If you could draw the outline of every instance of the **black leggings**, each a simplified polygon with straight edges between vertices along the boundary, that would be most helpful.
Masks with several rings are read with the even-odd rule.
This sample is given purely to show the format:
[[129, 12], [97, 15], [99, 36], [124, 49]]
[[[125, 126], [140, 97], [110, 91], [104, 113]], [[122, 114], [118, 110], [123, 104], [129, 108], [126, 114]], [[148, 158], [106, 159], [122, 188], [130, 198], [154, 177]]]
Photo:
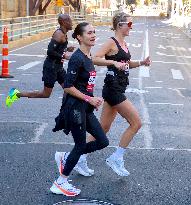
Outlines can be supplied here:
[[[89, 113], [84, 113], [84, 119], [82, 124], [74, 124], [71, 129], [72, 134], [74, 139], [75, 145], [68, 157], [62, 174], [68, 177], [70, 173], [73, 169], [77, 163], [81, 155], [93, 152], [97, 150], [101, 150], [109, 145], [109, 141], [104, 132], [98, 120], [94, 114], [93, 112]], [[97, 140], [86, 143], [86, 131], [92, 135]]]

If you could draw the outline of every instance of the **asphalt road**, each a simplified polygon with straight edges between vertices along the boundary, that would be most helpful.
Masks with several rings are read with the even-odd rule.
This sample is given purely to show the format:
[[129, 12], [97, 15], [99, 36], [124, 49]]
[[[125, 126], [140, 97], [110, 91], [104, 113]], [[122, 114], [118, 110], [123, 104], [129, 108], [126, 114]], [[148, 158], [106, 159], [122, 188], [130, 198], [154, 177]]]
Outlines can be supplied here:
[[[179, 29], [174, 28], [165, 21], [161, 21], [155, 18], [140, 17], [134, 19], [134, 25], [130, 36], [126, 39], [133, 59], [140, 59], [149, 54], [153, 62], [150, 69], [141, 68], [130, 71], [130, 84], [126, 92], [127, 96], [139, 111], [142, 120], [143, 126], [130, 145], [125, 156], [125, 165], [131, 174], [126, 178], [121, 178], [111, 171], [104, 162], [106, 158], [118, 144], [119, 137], [128, 125], [122, 117], [117, 117], [108, 135], [110, 140], [110, 146], [103, 150], [89, 155], [89, 166], [95, 170], [95, 175], [89, 178], [83, 177], [73, 171], [70, 178], [76, 186], [82, 190], [81, 194], [75, 199], [94, 199], [116, 205], [191, 205], [191, 130], [190, 126], [191, 118], [190, 112], [191, 108], [191, 69], [191, 41]], [[63, 91], [57, 83], [50, 99], [21, 99], [9, 109], [5, 107], [5, 98], [10, 88], [15, 87], [21, 90], [40, 90], [43, 85], [41, 79], [42, 67], [49, 39], [47, 39], [10, 52], [10, 74], [15, 77], [11, 79], [0, 79], [0, 205], [52, 205], [70, 198], [54, 195], [48, 190], [59, 174], [54, 161], [54, 151], [71, 151], [73, 144], [72, 136], [66, 136], [61, 132], [55, 133], [51, 131], [54, 126], [54, 120], [60, 109]], [[114, 35], [108, 26], [101, 26], [96, 28], [97, 40], [93, 52], [109, 37]], [[97, 77], [95, 95], [100, 96], [106, 68], [97, 68]], [[73, 41], [70, 37], [70, 45], [78, 45]], [[95, 114], [100, 117], [100, 110]]]

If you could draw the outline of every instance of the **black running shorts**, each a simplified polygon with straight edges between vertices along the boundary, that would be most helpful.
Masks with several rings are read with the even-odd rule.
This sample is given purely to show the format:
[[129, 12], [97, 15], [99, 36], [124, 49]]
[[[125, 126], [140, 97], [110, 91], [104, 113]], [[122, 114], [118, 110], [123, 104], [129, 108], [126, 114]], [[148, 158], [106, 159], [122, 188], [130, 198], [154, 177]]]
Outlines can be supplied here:
[[64, 79], [66, 74], [66, 72], [63, 67], [63, 64], [61, 63], [57, 63], [53, 60], [50, 60], [46, 59], [43, 66], [43, 74], [42, 81], [44, 81], [44, 86], [49, 88], [53, 88], [56, 81], [60, 84], [62, 84], [64, 83]]
[[102, 91], [102, 96], [105, 102], [106, 101], [109, 105], [113, 106], [117, 105], [121, 103], [127, 99], [124, 93], [122, 93], [122, 92], [110, 89], [111, 88], [104, 87]]

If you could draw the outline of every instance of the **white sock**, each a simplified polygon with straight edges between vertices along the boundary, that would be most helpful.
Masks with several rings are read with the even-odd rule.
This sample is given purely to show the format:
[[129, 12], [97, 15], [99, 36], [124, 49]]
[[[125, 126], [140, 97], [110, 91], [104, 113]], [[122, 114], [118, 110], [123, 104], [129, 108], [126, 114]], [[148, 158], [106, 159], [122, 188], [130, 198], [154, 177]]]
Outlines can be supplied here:
[[111, 157], [118, 158], [123, 158], [124, 154], [126, 150], [125, 148], [119, 147], [118, 147], [115, 152], [111, 155]]
[[63, 177], [64, 176], [59, 176], [58, 180], [57, 178], [57, 183], [60, 184], [67, 182], [67, 178]]

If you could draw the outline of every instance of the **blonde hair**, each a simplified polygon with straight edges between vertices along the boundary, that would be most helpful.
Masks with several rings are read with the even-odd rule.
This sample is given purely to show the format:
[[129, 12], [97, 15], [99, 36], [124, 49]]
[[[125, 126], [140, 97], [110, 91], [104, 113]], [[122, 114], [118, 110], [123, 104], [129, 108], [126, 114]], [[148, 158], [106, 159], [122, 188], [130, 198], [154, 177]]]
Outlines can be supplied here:
[[125, 22], [127, 17], [132, 17], [130, 15], [124, 12], [120, 12], [122, 13], [116, 13], [113, 17], [112, 22], [112, 26], [114, 26], [110, 29], [115, 30], [116, 30], [119, 23], [121, 22]]

